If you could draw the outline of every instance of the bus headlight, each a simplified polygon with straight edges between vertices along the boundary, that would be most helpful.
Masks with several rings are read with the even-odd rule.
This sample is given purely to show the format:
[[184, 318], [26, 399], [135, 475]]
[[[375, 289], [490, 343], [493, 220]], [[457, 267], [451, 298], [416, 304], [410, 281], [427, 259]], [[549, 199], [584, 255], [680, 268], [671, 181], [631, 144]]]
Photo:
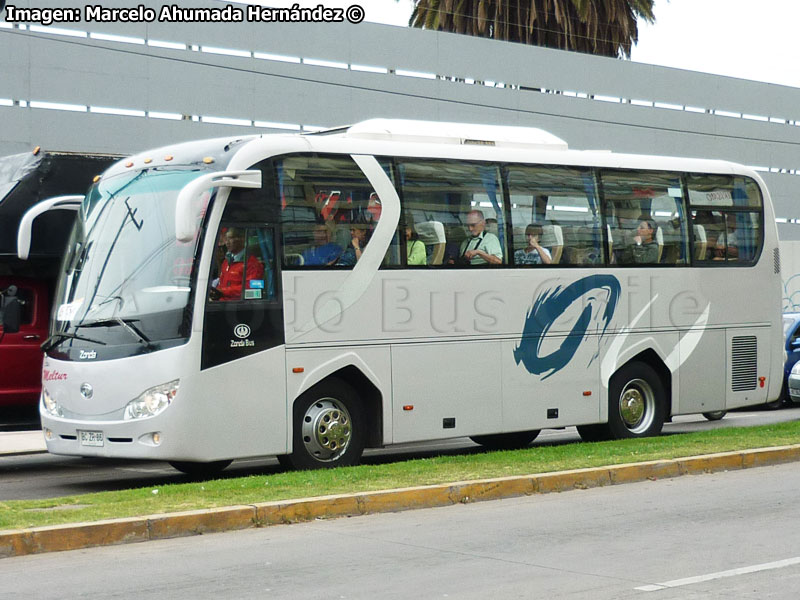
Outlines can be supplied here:
[[792, 367], [791, 372], [791, 374], [798, 375], [796, 374], [800, 374], [800, 361], [799, 361]]
[[51, 416], [63, 417], [63, 412], [60, 406], [49, 393], [46, 387], [43, 387], [41, 396], [43, 405], [47, 414]]
[[167, 408], [177, 393], [179, 385], [179, 380], [176, 380], [151, 388], [147, 390], [134, 400], [128, 403], [124, 412], [124, 419], [128, 420], [152, 417], [160, 413]]

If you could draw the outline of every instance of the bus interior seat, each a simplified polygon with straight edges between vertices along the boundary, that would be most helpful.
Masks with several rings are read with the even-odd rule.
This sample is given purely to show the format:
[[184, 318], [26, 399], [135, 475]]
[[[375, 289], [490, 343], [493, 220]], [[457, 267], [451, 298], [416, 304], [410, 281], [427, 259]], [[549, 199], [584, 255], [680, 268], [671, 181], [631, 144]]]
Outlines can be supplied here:
[[705, 230], [703, 226], [696, 223], [693, 228], [695, 242], [694, 243], [694, 255], [696, 260], [705, 260], [707, 241]]
[[288, 253], [284, 255], [284, 266], [304, 266], [304, 259], [301, 253]]
[[670, 264], [672, 265], [686, 262], [681, 259], [680, 243], [668, 243], [670, 244], [665, 244], [663, 257], [662, 264]]
[[421, 241], [427, 246], [432, 246], [432, 251], [428, 259], [430, 265], [441, 265], [443, 260], [445, 250], [446, 242], [445, 230], [443, 224], [439, 221], [429, 221], [416, 224], [415, 230]]
[[564, 238], [570, 242], [565, 245], [561, 261], [562, 264], [584, 265], [596, 265], [602, 261], [602, 250], [600, 250], [601, 244], [598, 244], [596, 239], [599, 235], [599, 232], [595, 231], [591, 225], [585, 224], [579, 227], [565, 228]]
[[542, 234], [541, 245], [549, 249], [551, 253], [552, 264], [557, 264], [560, 262], [564, 247], [564, 239], [562, 229], [560, 225], [544, 225], [542, 228], [543, 232]]

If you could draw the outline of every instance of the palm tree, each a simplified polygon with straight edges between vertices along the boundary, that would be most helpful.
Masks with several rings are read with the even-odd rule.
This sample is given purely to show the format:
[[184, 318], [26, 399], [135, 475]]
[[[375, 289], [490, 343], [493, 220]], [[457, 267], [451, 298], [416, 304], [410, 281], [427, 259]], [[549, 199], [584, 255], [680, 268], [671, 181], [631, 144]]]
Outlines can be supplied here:
[[653, 6], [655, 0], [415, 0], [415, 6], [409, 22], [410, 26], [457, 33], [615, 57], [619, 56], [630, 57], [631, 47], [638, 39], [637, 19], [641, 18], [650, 23], [654, 22]]

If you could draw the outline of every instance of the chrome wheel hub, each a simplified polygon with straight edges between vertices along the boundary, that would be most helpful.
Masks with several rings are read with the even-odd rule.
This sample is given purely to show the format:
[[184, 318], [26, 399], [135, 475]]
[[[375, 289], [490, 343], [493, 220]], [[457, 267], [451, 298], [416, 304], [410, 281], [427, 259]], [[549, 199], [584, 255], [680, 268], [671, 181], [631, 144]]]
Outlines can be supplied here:
[[642, 433], [648, 429], [652, 423], [655, 415], [655, 396], [652, 389], [648, 383], [640, 378], [631, 381], [623, 388], [619, 400], [619, 412], [623, 423], [627, 429], [636, 434]]
[[320, 461], [327, 462], [335, 460], [345, 453], [351, 440], [352, 434], [351, 419], [346, 407], [334, 398], [323, 398], [313, 403], [307, 410], [303, 419], [302, 434], [303, 442], [309, 454]]

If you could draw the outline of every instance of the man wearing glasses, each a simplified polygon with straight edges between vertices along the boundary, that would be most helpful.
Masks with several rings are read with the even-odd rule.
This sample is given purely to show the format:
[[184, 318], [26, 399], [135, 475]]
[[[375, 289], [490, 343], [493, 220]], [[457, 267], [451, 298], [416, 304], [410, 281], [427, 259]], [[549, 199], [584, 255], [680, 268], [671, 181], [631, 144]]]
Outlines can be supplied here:
[[503, 264], [503, 255], [500, 241], [496, 235], [487, 231], [484, 216], [480, 210], [471, 210], [466, 217], [466, 224], [471, 236], [463, 241], [460, 248], [461, 264], [482, 265], [490, 264], [495, 265]]

